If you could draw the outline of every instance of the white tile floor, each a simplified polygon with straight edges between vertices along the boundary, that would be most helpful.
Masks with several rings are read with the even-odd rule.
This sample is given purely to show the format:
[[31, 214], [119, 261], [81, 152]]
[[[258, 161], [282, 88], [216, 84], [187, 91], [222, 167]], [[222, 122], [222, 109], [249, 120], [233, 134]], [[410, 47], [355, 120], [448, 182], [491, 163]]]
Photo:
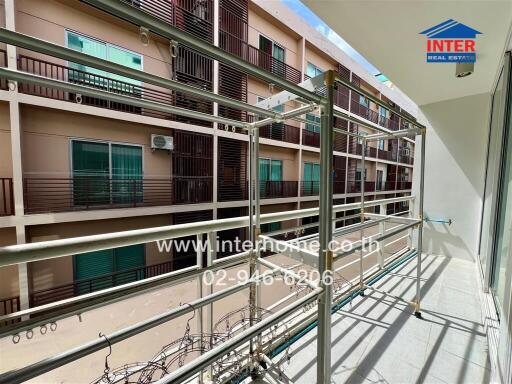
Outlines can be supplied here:
[[[483, 327], [476, 271], [476, 266], [472, 262], [440, 256], [427, 256], [423, 257], [422, 292], [423, 298], [422, 307], [423, 320], [412, 316], [412, 308], [407, 302], [376, 291], [368, 291], [367, 296], [357, 298], [333, 316], [332, 337], [332, 382], [340, 383], [488, 383], [490, 374], [486, 338]], [[294, 383], [316, 383], [316, 332], [311, 332], [292, 348], [294, 356], [285, 371]], [[416, 260], [411, 260], [401, 266], [374, 286], [378, 289], [409, 300], [414, 299]]]

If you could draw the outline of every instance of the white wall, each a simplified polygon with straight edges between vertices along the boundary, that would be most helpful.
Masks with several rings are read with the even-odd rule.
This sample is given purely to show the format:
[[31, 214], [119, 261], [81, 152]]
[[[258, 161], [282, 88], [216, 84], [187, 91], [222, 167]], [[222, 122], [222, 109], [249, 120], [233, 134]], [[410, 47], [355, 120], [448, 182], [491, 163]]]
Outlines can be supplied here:
[[[427, 121], [426, 157], [424, 208], [425, 216], [434, 219], [450, 219], [454, 222], [450, 225], [431, 223], [425, 223], [424, 232], [424, 252], [462, 258], [476, 261], [480, 228], [480, 221], [483, 196], [490, 99], [490, 94], [480, 94], [421, 106], [420, 110]], [[413, 182], [413, 193], [418, 197], [419, 177], [419, 169], [416, 165]], [[420, 150], [415, 150], [415, 165], [420, 163]]]

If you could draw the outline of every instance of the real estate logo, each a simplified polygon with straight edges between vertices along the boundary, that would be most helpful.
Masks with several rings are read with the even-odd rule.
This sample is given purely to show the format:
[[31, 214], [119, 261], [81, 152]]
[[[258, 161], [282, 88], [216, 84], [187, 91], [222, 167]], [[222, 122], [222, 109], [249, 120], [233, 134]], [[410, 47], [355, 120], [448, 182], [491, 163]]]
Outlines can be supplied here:
[[419, 33], [427, 36], [427, 62], [451, 62], [476, 62], [476, 36], [482, 33], [468, 26], [451, 19], [448, 20]]

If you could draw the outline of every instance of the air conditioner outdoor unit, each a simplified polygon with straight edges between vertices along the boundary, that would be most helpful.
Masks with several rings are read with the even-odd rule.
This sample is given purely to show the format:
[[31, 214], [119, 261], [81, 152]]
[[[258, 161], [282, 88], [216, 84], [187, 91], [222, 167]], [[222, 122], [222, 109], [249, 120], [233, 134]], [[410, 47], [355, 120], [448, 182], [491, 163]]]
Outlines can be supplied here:
[[160, 149], [171, 151], [173, 150], [173, 138], [174, 137], [161, 135], [153, 134], [151, 136], [151, 150]]

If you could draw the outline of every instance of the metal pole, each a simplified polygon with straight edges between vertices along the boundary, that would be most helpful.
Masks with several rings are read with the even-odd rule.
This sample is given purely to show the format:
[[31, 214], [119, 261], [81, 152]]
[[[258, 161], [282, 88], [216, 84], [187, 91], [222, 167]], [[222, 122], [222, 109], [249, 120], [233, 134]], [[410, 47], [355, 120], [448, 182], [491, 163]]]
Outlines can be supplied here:
[[[255, 249], [254, 207], [254, 190], [255, 186], [254, 173], [254, 166], [255, 162], [254, 155], [254, 141], [253, 134], [254, 136], [253, 127], [249, 131], [249, 184], [249, 225], [249, 237], [251, 244], [249, 263], [249, 275], [253, 276], [256, 270]], [[255, 286], [251, 286], [249, 292], [249, 325], [252, 326], [254, 325], [256, 298]], [[249, 347], [249, 351], [252, 359], [254, 351], [254, 340], [250, 338]]]
[[[260, 185], [261, 181], [260, 178], [259, 159], [260, 155], [259, 140], [259, 130], [258, 128], [254, 130], [254, 143], [255, 147], [254, 149], [256, 162], [255, 167], [255, 178], [256, 182], [255, 191], [255, 230], [256, 250], [256, 254], [255, 256], [256, 260], [260, 260], [261, 253], [260, 252], [260, 241], [259, 237], [261, 234], [261, 221], [260, 217], [261, 213], [260, 200]], [[257, 283], [256, 287], [256, 291], [255, 304], [257, 309], [255, 314], [257, 319], [261, 319], [261, 314], [259, 308], [261, 308], [261, 285]], [[261, 272], [260, 264], [256, 262], [256, 273], [259, 275]], [[258, 338], [258, 344], [261, 344], [261, 334]]]
[[[367, 144], [365, 136], [362, 139], [361, 151], [362, 149], [361, 165], [360, 188], [360, 198], [361, 202], [360, 215], [361, 224], [363, 224], [365, 220], [364, 207], [365, 180], [365, 166], [366, 148]], [[360, 231], [360, 237], [361, 245], [359, 263], [360, 276], [359, 277], [359, 285], [361, 289], [361, 296], [365, 295], [363, 290], [364, 286], [364, 274], [363, 255], [365, 246], [364, 245], [364, 231], [363, 227]]]
[[419, 208], [418, 210], [420, 222], [418, 228], [417, 251], [417, 265], [416, 288], [415, 313], [414, 313], [417, 318], [421, 318], [421, 287], [420, 283], [421, 279], [421, 265], [422, 255], [423, 239], [424, 201], [425, 168], [426, 129], [423, 129], [421, 133], [421, 149], [420, 172], [419, 201]]
[[[200, 350], [201, 355], [203, 348], [203, 336], [204, 331], [203, 326], [203, 309], [201, 306], [198, 310], [197, 322], [198, 332], [200, 336], [199, 340]], [[201, 244], [203, 236], [201, 233], [196, 236], [197, 245], [196, 258], [196, 264], [201, 270], [203, 267], [203, 257], [201, 249], [202, 249]], [[197, 279], [198, 299], [202, 299], [203, 295], [203, 273], [199, 273]], [[202, 384], [203, 382], [203, 377], [202, 373], [199, 377], [199, 383]]]
[[323, 293], [319, 295], [318, 304], [317, 363], [317, 383], [322, 384], [330, 383], [331, 377], [331, 314], [332, 286], [328, 280], [332, 275], [333, 254], [330, 248], [332, 238], [333, 190], [333, 177], [332, 173], [333, 161], [333, 135], [332, 128], [334, 124], [333, 113], [334, 81], [334, 71], [330, 70], [325, 73], [325, 79], [327, 103], [321, 109], [320, 154], [320, 180], [319, 203], [319, 262], [318, 267], [320, 279], [319, 287], [323, 288]]

